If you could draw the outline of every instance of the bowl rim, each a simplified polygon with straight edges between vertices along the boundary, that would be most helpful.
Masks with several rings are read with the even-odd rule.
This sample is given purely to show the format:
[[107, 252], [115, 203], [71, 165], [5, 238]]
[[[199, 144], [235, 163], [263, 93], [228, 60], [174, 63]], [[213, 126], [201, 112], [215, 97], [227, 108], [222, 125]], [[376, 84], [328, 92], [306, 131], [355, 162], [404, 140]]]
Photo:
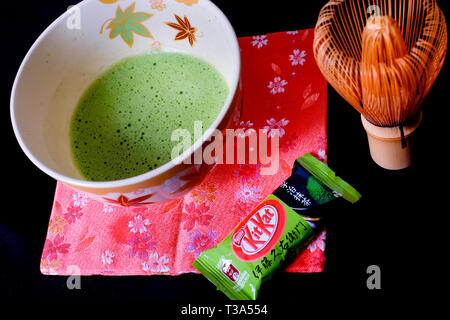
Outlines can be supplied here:
[[[206, 6], [216, 13], [223, 26], [226, 33], [231, 41], [231, 53], [235, 57], [236, 63], [236, 72], [232, 81], [227, 99], [215, 120], [199, 140], [195, 141], [191, 147], [176, 158], [161, 166], [155, 169], [139, 175], [125, 179], [109, 181], [91, 181], [79, 179], [67, 176], [56, 171], [50, 168], [38, 159], [30, 150], [25, 142], [16, 120], [16, 92], [25, 68], [39, 44], [61, 23], [65, 21], [70, 12], [66, 11], [49, 25], [40, 35], [28, 51], [20, 66], [14, 81], [11, 93], [10, 106], [10, 113], [13, 129], [17, 140], [22, 150], [26, 155], [39, 169], [58, 181], [77, 187], [89, 189], [113, 189], [131, 186], [147, 181], [163, 174], [169, 171], [183, 162], [202, 147], [205, 141], [210, 141], [215, 131], [224, 119], [229, 110], [237, 92], [239, 87], [241, 72], [241, 57], [239, 43], [235, 31], [227, 17], [215, 4], [210, 1], [201, 1], [198, 5]], [[86, 6], [97, 0], [83, 0], [76, 6]]]

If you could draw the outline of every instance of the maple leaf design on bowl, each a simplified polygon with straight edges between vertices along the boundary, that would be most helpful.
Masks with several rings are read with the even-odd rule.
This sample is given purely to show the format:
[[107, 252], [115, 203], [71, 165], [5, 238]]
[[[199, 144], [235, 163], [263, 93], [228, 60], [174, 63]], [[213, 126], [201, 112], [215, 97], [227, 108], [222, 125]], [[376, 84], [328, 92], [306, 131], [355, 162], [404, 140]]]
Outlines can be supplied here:
[[142, 12], [134, 12], [136, 2], [133, 2], [124, 12], [119, 5], [116, 12], [116, 17], [110, 19], [105, 22], [101, 28], [100, 33], [101, 35], [103, 32], [104, 26], [109, 22], [108, 26], [105, 28], [111, 30], [109, 35], [110, 39], [114, 39], [119, 35], [130, 48], [133, 46], [134, 40], [134, 33], [152, 39], [154, 39], [151, 33], [146, 27], [142, 25], [142, 22], [147, 20], [154, 15], [148, 13]]
[[165, 22], [165, 24], [178, 31], [179, 31], [175, 37], [175, 41], [183, 40], [187, 38], [190, 44], [192, 48], [197, 40], [196, 36], [197, 28], [193, 27], [192, 26], [189, 20], [185, 15], [183, 19], [174, 13], [174, 15], [178, 23], [170, 22]]

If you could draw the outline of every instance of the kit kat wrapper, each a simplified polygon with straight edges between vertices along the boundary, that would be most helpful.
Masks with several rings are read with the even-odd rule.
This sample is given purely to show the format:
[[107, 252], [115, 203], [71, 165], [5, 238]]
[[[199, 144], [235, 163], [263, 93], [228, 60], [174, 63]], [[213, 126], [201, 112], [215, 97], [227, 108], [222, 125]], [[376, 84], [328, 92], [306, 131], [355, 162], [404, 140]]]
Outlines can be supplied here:
[[192, 265], [221, 291], [232, 300], [256, 300], [262, 284], [283, 268], [295, 258], [321, 228], [321, 215], [325, 211], [317, 210], [338, 198], [343, 198], [354, 204], [361, 196], [354, 188], [340, 178], [329, 168], [309, 153], [296, 160], [291, 176], [272, 194], [254, 208], [219, 245], [202, 253]]

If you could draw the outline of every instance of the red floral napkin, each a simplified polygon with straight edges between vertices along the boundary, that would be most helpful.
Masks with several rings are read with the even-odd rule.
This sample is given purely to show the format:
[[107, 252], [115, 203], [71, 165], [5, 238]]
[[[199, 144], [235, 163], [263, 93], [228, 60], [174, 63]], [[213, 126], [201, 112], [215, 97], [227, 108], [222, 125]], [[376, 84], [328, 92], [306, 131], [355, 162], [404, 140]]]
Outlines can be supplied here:
[[[280, 154], [281, 164], [279, 172], [272, 176], [260, 175], [260, 165], [217, 165], [202, 184], [184, 197], [169, 203], [145, 208], [126, 208], [105, 204], [92, 199], [85, 194], [58, 183], [46, 241], [41, 260], [41, 273], [51, 275], [71, 275], [75, 270], [84, 275], [140, 275], [161, 274], [174, 275], [197, 272], [191, 265], [203, 250], [211, 248], [227, 236], [238, 223], [262, 200], [271, 193], [289, 176], [295, 159], [310, 151], [325, 162], [327, 145], [326, 126], [326, 83], [315, 63], [312, 50], [313, 29], [240, 38], [242, 57], [242, 76], [244, 92], [244, 105], [240, 124], [241, 128], [265, 129], [270, 134], [271, 130], [278, 129], [280, 133]], [[322, 232], [286, 271], [293, 272], [321, 272], [325, 261], [324, 254], [326, 233]]]

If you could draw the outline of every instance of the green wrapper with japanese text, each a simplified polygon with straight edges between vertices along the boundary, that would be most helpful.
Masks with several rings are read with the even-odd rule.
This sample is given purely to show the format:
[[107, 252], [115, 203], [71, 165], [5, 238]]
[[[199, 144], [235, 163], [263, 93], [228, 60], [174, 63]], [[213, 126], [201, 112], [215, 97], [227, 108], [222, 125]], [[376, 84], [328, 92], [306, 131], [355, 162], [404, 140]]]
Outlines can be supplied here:
[[285, 181], [276, 191], [257, 206], [219, 245], [202, 253], [193, 265], [221, 291], [233, 300], [256, 300], [262, 283], [272, 277], [274, 273], [280, 270], [296, 257], [300, 252], [312, 239], [321, 225], [317, 223], [318, 218], [310, 219], [311, 212], [336, 198], [343, 198], [353, 203], [359, 200], [361, 196], [355, 189], [338, 177], [324, 164], [311, 155], [307, 154], [297, 160], [290, 178]]

